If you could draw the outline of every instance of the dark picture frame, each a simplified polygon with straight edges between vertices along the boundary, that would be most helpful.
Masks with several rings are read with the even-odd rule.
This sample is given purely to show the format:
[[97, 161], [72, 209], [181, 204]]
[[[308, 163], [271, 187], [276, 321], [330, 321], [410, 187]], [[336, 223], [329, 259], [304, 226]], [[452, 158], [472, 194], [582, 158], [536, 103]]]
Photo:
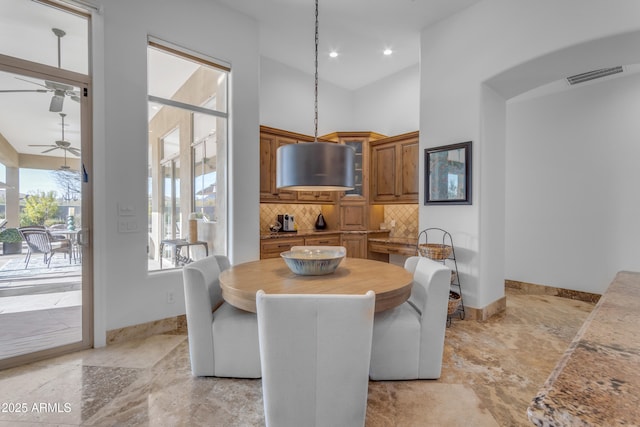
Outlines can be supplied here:
[[472, 204], [472, 141], [465, 142], [425, 149], [425, 172], [424, 176], [425, 182], [425, 205], [437, 205]]

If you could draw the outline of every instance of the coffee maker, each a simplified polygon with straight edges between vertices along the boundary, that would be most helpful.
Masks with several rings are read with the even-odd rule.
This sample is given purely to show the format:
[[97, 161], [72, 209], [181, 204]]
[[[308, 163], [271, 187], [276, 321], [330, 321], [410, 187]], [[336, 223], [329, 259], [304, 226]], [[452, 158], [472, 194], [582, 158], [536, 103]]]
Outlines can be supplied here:
[[289, 214], [283, 214], [277, 216], [277, 220], [281, 225], [281, 227], [279, 231], [284, 232], [292, 232], [296, 231], [295, 229], [295, 225], [294, 216]]

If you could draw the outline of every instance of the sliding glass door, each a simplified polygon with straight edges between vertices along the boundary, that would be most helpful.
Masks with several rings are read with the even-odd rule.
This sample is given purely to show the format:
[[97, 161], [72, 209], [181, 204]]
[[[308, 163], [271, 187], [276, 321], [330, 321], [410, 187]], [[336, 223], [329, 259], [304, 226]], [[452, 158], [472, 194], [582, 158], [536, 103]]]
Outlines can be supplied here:
[[[5, 229], [4, 236], [18, 235], [18, 244], [11, 248], [0, 242], [0, 369], [91, 346], [93, 342], [91, 219], [91, 137], [90, 78], [88, 72], [88, 49], [89, 15], [65, 7], [58, 8], [40, 3], [8, 0], [3, 5], [0, 27], [11, 26], [16, 33], [14, 37], [0, 41], [0, 134], [0, 180], [4, 211], [0, 226]], [[56, 28], [42, 28], [43, 22], [56, 22]]]

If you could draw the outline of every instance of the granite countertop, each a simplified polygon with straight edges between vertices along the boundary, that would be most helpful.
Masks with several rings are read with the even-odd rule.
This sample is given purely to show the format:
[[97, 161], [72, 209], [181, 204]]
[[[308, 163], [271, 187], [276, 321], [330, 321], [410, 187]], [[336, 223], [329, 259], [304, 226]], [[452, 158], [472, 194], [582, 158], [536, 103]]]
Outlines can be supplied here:
[[640, 272], [622, 272], [618, 273], [589, 316], [560, 361], [528, 409], [529, 420], [536, 426], [585, 426], [640, 425], [640, 357], [640, 340], [637, 334], [637, 326], [640, 321]]
[[296, 237], [319, 236], [325, 235], [346, 234], [361, 234], [384, 233], [388, 233], [390, 230], [368, 230], [354, 231], [332, 230], [323, 230], [319, 231], [314, 229], [309, 229], [305, 230], [299, 230], [296, 232], [289, 232], [267, 233], [261, 234], [260, 237], [261, 240], [267, 239], [288, 238]]
[[417, 238], [399, 237], [374, 237], [369, 239], [370, 242], [375, 242], [389, 244], [399, 245], [410, 246], [414, 248], [417, 246]]

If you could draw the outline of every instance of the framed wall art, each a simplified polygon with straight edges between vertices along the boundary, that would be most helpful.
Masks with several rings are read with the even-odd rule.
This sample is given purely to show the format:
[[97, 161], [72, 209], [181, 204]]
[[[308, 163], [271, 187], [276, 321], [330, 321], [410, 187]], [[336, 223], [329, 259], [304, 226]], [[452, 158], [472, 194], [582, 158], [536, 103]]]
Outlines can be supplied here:
[[472, 188], [472, 170], [471, 166], [472, 152], [472, 141], [425, 149], [425, 205], [472, 204], [471, 192]]

